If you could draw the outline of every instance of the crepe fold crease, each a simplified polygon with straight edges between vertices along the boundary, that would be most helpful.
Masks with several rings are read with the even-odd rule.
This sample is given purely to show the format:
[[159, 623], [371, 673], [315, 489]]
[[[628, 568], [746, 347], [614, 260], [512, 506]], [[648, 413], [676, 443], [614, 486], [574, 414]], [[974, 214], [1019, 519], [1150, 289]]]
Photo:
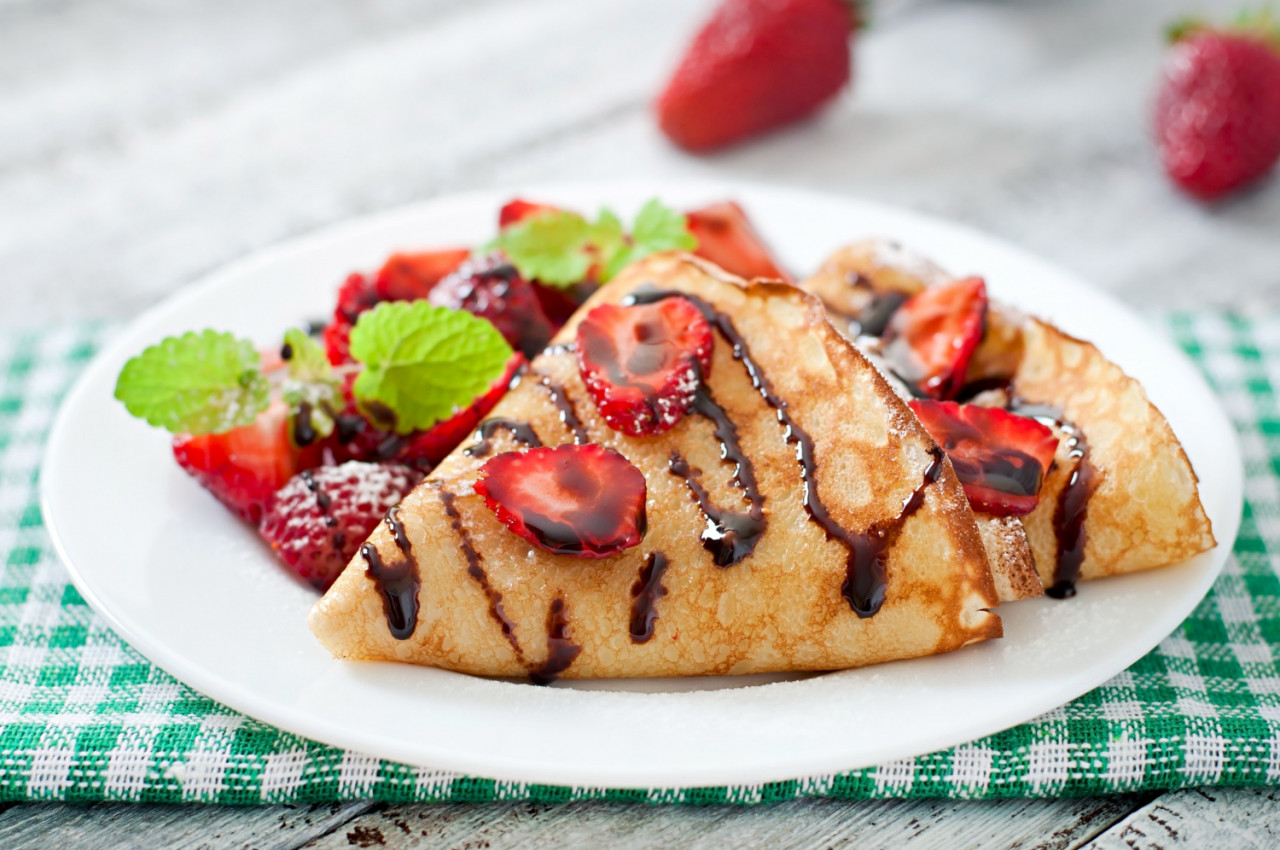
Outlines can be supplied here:
[[[633, 439], [606, 425], [583, 385], [572, 346], [576, 317], [489, 415], [528, 424], [545, 446], [588, 440], [622, 452], [644, 475], [648, 486], [648, 531], [640, 546], [598, 561], [559, 556], [535, 548], [502, 525], [473, 489], [483, 458], [466, 453], [467, 442], [441, 463], [398, 507], [399, 540], [390, 522], [381, 524], [368, 541], [381, 564], [417, 580], [399, 588], [416, 607], [412, 632], [403, 640], [392, 635], [382, 586], [371, 576], [368, 557], [359, 554], [310, 613], [309, 624], [320, 642], [338, 658], [404, 661], [488, 676], [644, 677], [838, 669], [943, 652], [1001, 635], [996, 593], [980, 530], [953, 470], [922, 426], [872, 365], [827, 322], [820, 300], [784, 283], [743, 282], [687, 255], [662, 253], [633, 264], [593, 296], [578, 317], [597, 304], [620, 301], [636, 291], [656, 289], [695, 297], [727, 320], [746, 344], [738, 349], [719, 331], [705, 388], [736, 426], [744, 452], [753, 466], [767, 525], [752, 554], [730, 567], [716, 566], [701, 537], [709, 522], [683, 478], [670, 472], [671, 453], [679, 451], [717, 504], [745, 509], [744, 497], [709, 418], [692, 412], [665, 434]], [[858, 617], [843, 594], [850, 549], [813, 520], [806, 506], [806, 487], [812, 487], [836, 524], [857, 535], [891, 524], [918, 490], [918, 508], [899, 523], [885, 552], [885, 602], [874, 616]], [[813, 438], [814, 473], [808, 483], [785, 425], [752, 381], [743, 353], [767, 379], [792, 421]], [[492, 437], [493, 452], [522, 450], [510, 433], [501, 430]]]

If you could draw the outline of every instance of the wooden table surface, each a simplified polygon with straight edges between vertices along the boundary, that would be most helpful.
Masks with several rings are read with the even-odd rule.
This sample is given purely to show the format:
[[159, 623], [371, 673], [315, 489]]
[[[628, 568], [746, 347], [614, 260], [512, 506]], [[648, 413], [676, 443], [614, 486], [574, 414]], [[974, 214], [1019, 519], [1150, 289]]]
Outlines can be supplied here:
[[[1237, 2], [1109, 2], [881, 0], [876, 26], [859, 39], [855, 88], [818, 120], [716, 157], [693, 159], [663, 143], [647, 104], [708, 4], [707, 0], [377, 0], [373, 2], [220, 0], [0, 0], [0, 327], [27, 327], [85, 318], [124, 319], [212, 269], [260, 247], [354, 216], [460, 189], [554, 180], [656, 176], [764, 179], [895, 203], [965, 222], [1038, 252], [1146, 310], [1209, 307], [1272, 311], [1280, 307], [1280, 180], [1273, 179], [1222, 206], [1205, 208], [1177, 196], [1160, 175], [1147, 129], [1164, 23], [1188, 9], [1234, 8]], [[596, 803], [390, 806], [363, 804], [237, 809], [179, 806], [22, 804], [0, 810], [0, 847], [473, 847], [644, 846], [1179, 847], [1280, 846], [1280, 791], [1202, 789], [1157, 795], [1045, 801], [806, 801], [760, 808], [659, 808]]]

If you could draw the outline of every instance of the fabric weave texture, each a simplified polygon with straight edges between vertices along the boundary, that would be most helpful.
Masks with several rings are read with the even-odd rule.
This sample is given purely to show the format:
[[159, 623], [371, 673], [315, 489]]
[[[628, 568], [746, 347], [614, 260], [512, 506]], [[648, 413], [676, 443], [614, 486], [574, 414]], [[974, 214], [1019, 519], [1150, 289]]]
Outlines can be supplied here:
[[1280, 319], [1178, 314], [1166, 317], [1167, 328], [1206, 373], [1238, 429], [1245, 459], [1246, 500], [1241, 531], [1221, 578], [1191, 616], [1160, 645], [1126, 671], [1067, 705], [1004, 732], [946, 750], [851, 772], [758, 785], [649, 791], [564, 787], [505, 782], [401, 765], [307, 740], [236, 713], [173, 679], [121, 641], [75, 591], [43, 528], [37, 482], [44, 443], [58, 402], [112, 328], [79, 324], [35, 332], [0, 332], [0, 800], [197, 802], [219, 804], [273, 804], [365, 799], [389, 801], [611, 800], [677, 804], [759, 803], [813, 796], [848, 798], [938, 797], [975, 798], [1091, 795], [1209, 785], [1280, 786], [1280, 415], [1275, 388], [1280, 381]]

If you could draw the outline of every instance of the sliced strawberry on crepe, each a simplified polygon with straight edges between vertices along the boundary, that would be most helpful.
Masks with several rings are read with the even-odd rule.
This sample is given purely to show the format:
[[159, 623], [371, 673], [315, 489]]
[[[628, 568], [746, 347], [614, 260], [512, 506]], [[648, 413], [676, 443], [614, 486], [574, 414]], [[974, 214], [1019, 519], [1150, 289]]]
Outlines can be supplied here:
[[577, 351], [582, 377], [602, 417], [616, 430], [632, 436], [657, 435], [670, 429], [689, 411], [702, 379], [709, 373], [713, 340], [710, 326], [696, 305], [686, 299], [672, 296], [649, 304], [622, 305], [602, 304], [587, 314], [577, 329]]
[[385, 301], [412, 300], [426, 297], [434, 286], [447, 275], [459, 267], [472, 253], [468, 248], [452, 248], [413, 253], [396, 253], [391, 255], [376, 275], [374, 285], [378, 298]]
[[982, 278], [971, 277], [929, 288], [909, 299], [893, 313], [884, 334], [884, 355], [900, 376], [927, 396], [938, 399], [953, 398], [963, 384], [970, 359], [982, 338], [987, 308], [986, 288]]
[[909, 404], [926, 428], [948, 455], [972, 506], [981, 512], [997, 516], [1022, 516], [1032, 511], [1038, 503], [1040, 491], [1053, 459], [1059, 441], [1051, 429], [1038, 421], [997, 408], [918, 399]]
[[539, 547], [556, 554], [601, 559], [638, 545], [646, 532], [646, 484], [644, 475], [620, 453], [594, 444], [580, 445], [567, 444], [553, 448], [539, 448], [496, 455], [482, 466], [475, 490], [504, 525]]
[[687, 228], [698, 241], [694, 253], [730, 272], [746, 279], [765, 278], [791, 281], [791, 277], [778, 264], [750, 222], [743, 210], [737, 203], [727, 201], [709, 205], [686, 213]]

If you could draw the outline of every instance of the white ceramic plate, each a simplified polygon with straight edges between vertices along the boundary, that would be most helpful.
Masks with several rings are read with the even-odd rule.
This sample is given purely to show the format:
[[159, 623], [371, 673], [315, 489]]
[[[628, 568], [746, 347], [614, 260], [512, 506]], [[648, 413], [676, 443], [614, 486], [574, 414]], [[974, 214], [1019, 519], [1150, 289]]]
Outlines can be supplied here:
[[[389, 759], [509, 780], [619, 787], [665, 787], [760, 782], [856, 768], [954, 745], [1026, 721], [1103, 683], [1151, 649], [1187, 616], [1215, 579], [1236, 535], [1242, 503], [1241, 461], [1233, 430], [1210, 391], [1189, 360], [1120, 304], [1033, 256], [953, 224], [850, 199], [764, 186], [652, 182], [527, 188], [446, 197], [335, 228], [237, 262], [143, 315], [98, 356], [67, 398], [53, 430], [43, 471], [44, 512], [49, 529], [79, 591], [133, 647], [179, 679], [237, 710], [300, 735]], [[1175, 428], [1201, 478], [1201, 493], [1221, 546], [1174, 568], [1082, 585], [1074, 601], [1034, 600], [1004, 607], [1005, 638], [946, 655], [812, 677], [606, 681], [540, 687], [393, 664], [337, 663], [310, 636], [304, 617], [315, 596], [285, 574], [252, 530], [237, 521], [172, 462], [166, 434], [129, 417], [112, 396], [115, 378], [126, 358], [168, 334], [207, 327], [230, 330], [274, 346], [287, 326], [328, 313], [338, 284], [349, 270], [375, 268], [392, 249], [478, 243], [493, 235], [498, 206], [516, 193], [590, 211], [605, 203], [629, 215], [652, 195], [683, 206], [728, 197], [739, 199], [789, 268], [810, 271], [828, 251], [856, 236], [887, 235], [914, 246], [955, 272], [984, 274], [993, 294], [1090, 339], [1141, 381]]]

